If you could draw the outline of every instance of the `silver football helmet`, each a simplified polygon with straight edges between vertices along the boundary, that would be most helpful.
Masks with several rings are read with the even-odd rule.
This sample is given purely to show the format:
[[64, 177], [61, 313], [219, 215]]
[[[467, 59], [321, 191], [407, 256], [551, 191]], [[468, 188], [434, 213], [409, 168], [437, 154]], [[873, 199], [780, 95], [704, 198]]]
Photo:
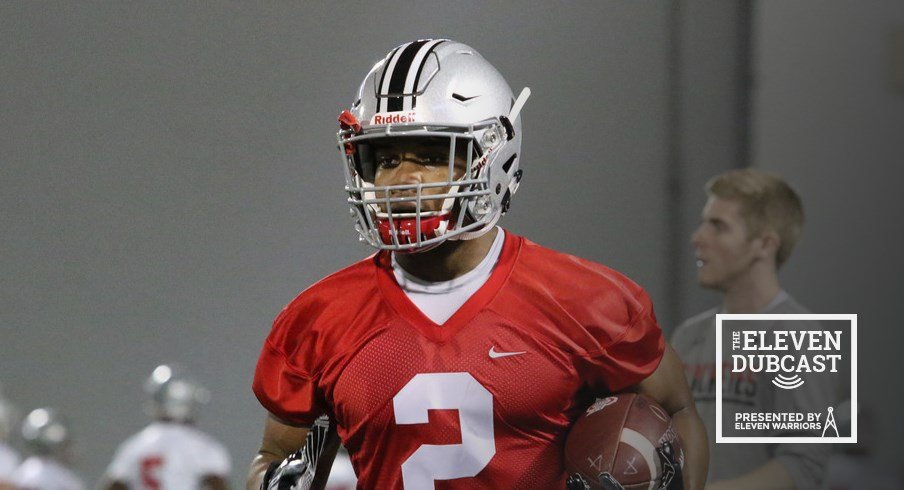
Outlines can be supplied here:
[[[526, 87], [517, 99], [500, 73], [473, 48], [451, 40], [427, 39], [404, 44], [394, 49], [367, 74], [351, 107], [340, 115], [339, 148], [344, 163], [348, 201], [361, 239], [376, 248], [412, 252], [430, 249], [449, 239], [473, 239], [489, 231], [507, 210], [522, 178], [520, 165], [521, 127], [520, 110], [531, 92]], [[442, 146], [441, 158], [428, 158], [432, 164], [448, 169], [447, 178], [439, 182], [395, 183], [391, 185], [376, 185], [376, 171], [393, 158], [381, 155], [381, 149], [403, 141]]]
[[145, 390], [149, 396], [148, 410], [149, 414], [156, 419], [171, 420], [177, 422], [188, 422], [194, 420], [201, 405], [206, 404], [209, 400], [209, 393], [204, 387], [185, 376], [177, 366], [163, 364], [156, 367], [145, 383]]
[[58, 456], [64, 453], [69, 444], [71, 436], [67, 421], [54, 408], [39, 408], [30, 412], [26, 417], [22, 425], [21, 434], [28, 447], [36, 454]]

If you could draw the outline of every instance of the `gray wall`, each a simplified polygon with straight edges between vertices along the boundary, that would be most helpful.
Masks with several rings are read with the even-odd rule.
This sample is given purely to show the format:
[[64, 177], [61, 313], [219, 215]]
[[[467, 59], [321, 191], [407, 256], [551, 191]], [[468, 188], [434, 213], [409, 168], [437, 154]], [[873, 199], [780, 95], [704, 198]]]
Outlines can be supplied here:
[[904, 173], [904, 87], [892, 85], [890, 74], [904, 69], [904, 43], [892, 46], [893, 33], [904, 34], [904, 3], [897, 1], [849, 2], [808, 0], [793, 2], [759, 2], [755, 22], [756, 83], [752, 140], [753, 162], [757, 166], [783, 174], [798, 188], [804, 202], [807, 222], [803, 238], [784, 271], [784, 285], [815, 313], [859, 313], [859, 392], [862, 404], [874, 414], [869, 423], [880, 431], [873, 440], [881, 460], [896, 472], [902, 463], [898, 441], [904, 438], [904, 426], [900, 422], [900, 407], [904, 402], [899, 373], [904, 336], [900, 318], [904, 267], [904, 206], [900, 203]]
[[[713, 173], [747, 163], [747, 2], [675, 2], [494, 3], [466, 2], [292, 5], [8, 2], [0, 4], [0, 222], [3, 232], [0, 268], [0, 381], [19, 406], [57, 405], [71, 416], [80, 448], [79, 469], [88, 480], [97, 479], [119, 441], [144, 424], [139, 383], [159, 361], [178, 361], [190, 368], [214, 393], [199, 425], [227, 443], [236, 461], [236, 483], [258, 442], [264, 414], [249, 391], [253, 365], [274, 314], [302, 288], [370, 251], [357, 244], [344, 207], [338, 154], [334, 147], [335, 117], [349, 102], [366, 70], [394, 45], [419, 37], [451, 37], [471, 44], [496, 65], [516, 89], [529, 84], [534, 94], [525, 109], [524, 182], [504, 225], [538, 242], [609, 264], [629, 274], [650, 291], [665, 329], [717, 300], [694, 285], [692, 255], [686, 243], [703, 203], [702, 182]], [[880, 269], [893, 246], [900, 250], [900, 215], [889, 215], [893, 193], [872, 194], [873, 184], [890, 188], [889, 159], [869, 158], [870, 182], [856, 186], [850, 207], [833, 197], [860, 181], [860, 169], [838, 155], [849, 133], [833, 111], [807, 122], [782, 112], [802, 97], [764, 97], [756, 102], [755, 163], [784, 171], [800, 186], [810, 209], [833, 209], [831, 215], [811, 211], [808, 233], [786, 276], [790, 288], [815, 310], [859, 312], [891, 323], [890, 288], [877, 295], [861, 293], [866, 275], [854, 262], [866, 259], [885, 279], [899, 275], [900, 261]], [[793, 83], [812, 83], [788, 74], [803, 59], [820, 58], [829, 50], [801, 26], [813, 23], [810, 8], [763, 7], [755, 20], [759, 96]], [[863, 85], [852, 89], [878, 108], [843, 107], [839, 114], [857, 114], [858, 148], [868, 152], [878, 137], [887, 156], [902, 154], [887, 132], [900, 118], [872, 120], [872, 113], [900, 100]], [[835, 224], [898, 241], [836, 247], [823, 254], [813, 246], [838, 236]], [[843, 282], [820, 278], [821, 288], [805, 289], [804, 280], [843, 262]], [[834, 11], [818, 33], [828, 43], [848, 13]], [[870, 13], [848, 38], [864, 40], [883, 16]], [[803, 139], [782, 140], [787, 120]], [[870, 47], [854, 44], [846, 54], [854, 58]], [[813, 172], [815, 160], [832, 171]], [[826, 104], [807, 98], [808, 110]], [[821, 94], [832, 102], [841, 90]], [[836, 125], [812, 130], [813, 122]], [[810, 46], [797, 53], [786, 46]]]
[[236, 483], [258, 442], [264, 413], [248, 389], [258, 350], [274, 316], [297, 292], [324, 275], [370, 252], [357, 243], [344, 207], [338, 154], [334, 148], [335, 116], [347, 105], [368, 68], [396, 44], [419, 37], [442, 36], [467, 41], [498, 66], [515, 88], [531, 85], [534, 95], [525, 109], [525, 180], [505, 225], [541, 243], [601, 261], [623, 270], [647, 287], [658, 303], [666, 296], [666, 179], [669, 125], [669, 4], [616, 2], [558, 5], [535, 2], [518, 5], [446, 2], [415, 6], [403, 3], [338, 8], [334, 5], [242, 4], [5, 2], [0, 5], [0, 188], [2, 192], [2, 272], [0, 276], [0, 375], [8, 395], [25, 408], [53, 404], [70, 415], [78, 438], [80, 472], [96, 480], [118, 442], [145, 423], [139, 384], [158, 361], [179, 361], [195, 372], [214, 394], [199, 424], [228, 444], [237, 462]]
[[719, 301], [718, 294], [702, 290], [696, 284], [696, 266], [689, 237], [700, 223], [700, 214], [706, 199], [704, 183], [712, 176], [730, 169], [749, 165], [748, 145], [750, 44], [751, 1], [695, 0], [672, 3], [673, 20], [672, 53], [672, 118], [670, 128], [671, 141], [669, 174], [674, 176], [673, 184], [667, 188], [671, 195], [668, 208], [673, 222], [667, 223], [669, 247], [663, 274], [670, 283], [664, 300], [672, 309], [663, 322], [667, 331], [675, 327], [677, 322], [710, 308]]

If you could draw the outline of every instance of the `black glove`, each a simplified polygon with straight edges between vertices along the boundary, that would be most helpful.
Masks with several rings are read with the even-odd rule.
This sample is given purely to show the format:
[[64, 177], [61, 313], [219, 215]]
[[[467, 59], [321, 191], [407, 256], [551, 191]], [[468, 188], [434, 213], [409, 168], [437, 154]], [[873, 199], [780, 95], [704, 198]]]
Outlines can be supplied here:
[[261, 486], [261, 490], [282, 490], [305, 489], [310, 487], [314, 474], [314, 468], [312, 468], [302, 449], [291, 455], [280, 463], [271, 463], [265, 475]]
[[683, 474], [681, 465], [672, 445], [668, 442], [664, 442], [657, 450], [660, 458], [661, 466], [662, 470], [658, 489], [663, 490], [684, 490]]
[[[587, 480], [580, 474], [577, 473], [570, 475], [566, 481], [566, 490], [590, 490], [592, 488]], [[610, 474], [606, 472], [598, 474], [598, 483], [605, 490], [624, 490], [624, 487]]]
[[583, 476], [578, 473], [570, 475], [566, 481], [566, 490], [590, 490], [589, 484]]
[[325, 444], [329, 427], [329, 422], [327, 416], [321, 416], [315, 422], [306, 436], [305, 445], [280, 463], [271, 463], [264, 477], [260, 490], [307, 490], [311, 488], [313, 482], [318, 460]]

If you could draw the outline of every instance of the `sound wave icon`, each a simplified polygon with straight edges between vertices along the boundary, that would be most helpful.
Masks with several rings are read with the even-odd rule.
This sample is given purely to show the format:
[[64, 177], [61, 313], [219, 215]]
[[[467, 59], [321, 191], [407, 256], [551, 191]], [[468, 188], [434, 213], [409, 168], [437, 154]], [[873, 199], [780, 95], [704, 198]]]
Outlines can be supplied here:
[[779, 374], [771, 381], [774, 385], [780, 388], [788, 390], [798, 388], [804, 384], [804, 380], [797, 375], [796, 374], [792, 376], [788, 377]]

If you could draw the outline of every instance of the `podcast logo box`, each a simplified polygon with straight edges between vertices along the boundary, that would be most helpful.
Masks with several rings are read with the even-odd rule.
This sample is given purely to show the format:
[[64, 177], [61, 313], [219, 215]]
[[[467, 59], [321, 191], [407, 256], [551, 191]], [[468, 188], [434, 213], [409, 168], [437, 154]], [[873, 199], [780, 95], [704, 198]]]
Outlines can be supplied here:
[[716, 443], [857, 443], [857, 375], [857, 314], [718, 314], [716, 320]]

